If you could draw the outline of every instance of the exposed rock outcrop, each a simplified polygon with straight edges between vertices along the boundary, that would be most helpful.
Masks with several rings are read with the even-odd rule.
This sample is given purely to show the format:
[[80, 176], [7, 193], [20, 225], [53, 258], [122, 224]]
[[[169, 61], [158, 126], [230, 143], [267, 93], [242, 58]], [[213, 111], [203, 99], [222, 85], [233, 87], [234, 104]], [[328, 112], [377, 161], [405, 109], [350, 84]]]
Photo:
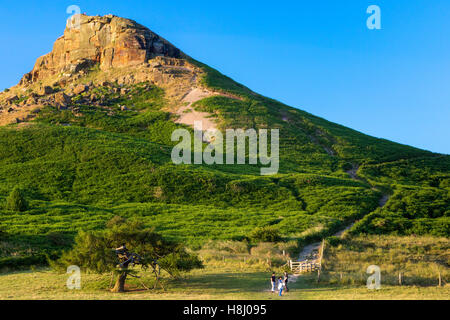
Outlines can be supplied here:
[[[131, 95], [133, 86], [141, 84], [145, 86], [154, 85], [164, 90], [165, 109], [176, 114], [185, 96], [199, 85], [198, 81], [202, 78], [203, 70], [189, 59], [190, 58], [171, 44], [148, 29], [131, 20], [110, 15], [102, 17], [94, 16], [78, 15], [80, 22], [78, 29], [69, 19], [63, 36], [56, 40], [52, 51], [38, 59], [32, 71], [24, 76], [19, 84], [0, 94], [0, 106], [11, 107], [11, 111], [3, 107], [0, 117], [0, 125], [12, 123], [13, 119], [12, 115], [20, 111], [20, 119], [26, 120], [35, 115], [32, 110], [49, 106], [61, 110], [71, 109], [75, 115], [80, 113], [75, 109], [81, 104], [95, 106], [109, 110], [112, 96], [116, 98], [133, 99]], [[133, 109], [132, 105], [119, 106], [121, 111], [129, 111]]]
[[[100, 65], [101, 70], [142, 64], [157, 56], [163, 56], [177, 58], [182, 58], [186, 57], [181, 51], [167, 41], [143, 26], [131, 20], [109, 15], [101, 17], [95, 16], [78, 15], [68, 22], [63, 36], [56, 40], [52, 52], [39, 58], [31, 72], [24, 75], [20, 84], [25, 85], [59, 74], [69, 76], [98, 64]], [[73, 22], [79, 19], [79, 27]]]

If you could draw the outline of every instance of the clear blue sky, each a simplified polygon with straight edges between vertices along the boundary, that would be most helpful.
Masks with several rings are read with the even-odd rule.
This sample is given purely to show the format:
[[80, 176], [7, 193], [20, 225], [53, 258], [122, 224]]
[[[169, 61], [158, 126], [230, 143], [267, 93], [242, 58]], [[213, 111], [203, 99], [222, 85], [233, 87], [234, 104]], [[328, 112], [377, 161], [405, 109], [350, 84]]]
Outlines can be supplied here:
[[[3, 1], [0, 5], [0, 35], [2, 43], [0, 54], [0, 89], [15, 85], [23, 74], [31, 70], [37, 57], [49, 52], [56, 38], [62, 35], [67, 17], [66, 8], [74, 3], [89, 15], [113, 14], [133, 19], [169, 40], [189, 55], [217, 69], [258, 92], [327, 119], [375, 136], [437, 152], [450, 154], [450, 0], [369, 0], [359, 0], [233, 1], [186, 1], [182, 0], [164, 1]], [[366, 8], [374, 3], [381, 8], [382, 30], [368, 30]]]

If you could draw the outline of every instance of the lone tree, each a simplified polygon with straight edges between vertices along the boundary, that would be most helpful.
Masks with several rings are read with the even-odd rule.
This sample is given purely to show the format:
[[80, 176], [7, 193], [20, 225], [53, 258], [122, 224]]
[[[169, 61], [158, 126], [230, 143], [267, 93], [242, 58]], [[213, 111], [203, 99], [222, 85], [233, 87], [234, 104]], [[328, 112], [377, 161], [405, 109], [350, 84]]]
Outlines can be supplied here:
[[28, 209], [28, 205], [22, 192], [18, 187], [15, 187], [7, 198], [6, 201], [6, 210], [20, 212], [26, 211]]
[[[164, 270], [171, 276], [175, 277], [184, 272], [203, 267], [202, 263], [197, 256], [187, 253], [185, 248], [180, 244], [168, 241], [163, 238], [152, 229], [144, 227], [140, 221], [129, 221], [114, 218], [107, 225], [107, 230], [101, 231], [79, 232], [75, 240], [75, 244], [72, 250], [64, 253], [60, 259], [50, 263], [54, 268], [63, 270], [72, 264], [98, 274], [115, 273], [117, 277], [112, 292], [124, 292], [126, 279], [129, 275], [133, 277], [136, 270], [131, 268], [134, 264], [146, 271], [150, 267], [156, 279], [155, 288], [159, 278], [159, 272], [158, 268]], [[126, 243], [126, 250], [132, 251], [134, 258], [127, 263], [121, 263], [115, 248], [123, 247]]]

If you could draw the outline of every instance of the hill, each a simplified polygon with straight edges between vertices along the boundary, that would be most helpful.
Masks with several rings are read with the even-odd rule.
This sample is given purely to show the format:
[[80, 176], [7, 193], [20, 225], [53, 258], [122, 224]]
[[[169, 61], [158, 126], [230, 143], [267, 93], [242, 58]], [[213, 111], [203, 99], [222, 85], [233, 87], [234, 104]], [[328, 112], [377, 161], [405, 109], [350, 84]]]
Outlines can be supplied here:
[[[450, 156], [437, 154], [366, 135], [263, 96], [190, 57], [161, 37], [133, 21], [113, 16], [93, 17], [81, 15], [79, 29], [69, 22], [63, 36], [56, 41], [52, 52], [38, 59], [32, 71], [24, 76], [18, 85], [0, 94], [0, 234], [0, 264], [27, 264], [71, 245], [74, 234], [81, 229], [102, 229], [107, 221], [115, 216], [140, 218], [167, 237], [184, 241], [196, 248], [209, 239], [245, 240], [255, 228], [270, 225], [278, 229], [285, 240], [292, 239], [304, 243], [330, 235], [360, 219], [353, 229], [355, 233], [427, 234], [449, 237]], [[208, 128], [280, 129], [280, 168], [277, 175], [260, 176], [259, 165], [176, 165], [171, 162], [171, 151], [175, 144], [170, 136], [176, 128], [185, 128], [191, 131], [194, 120], [204, 121]], [[20, 188], [28, 204], [26, 212], [6, 211], [7, 198], [14, 188]]]

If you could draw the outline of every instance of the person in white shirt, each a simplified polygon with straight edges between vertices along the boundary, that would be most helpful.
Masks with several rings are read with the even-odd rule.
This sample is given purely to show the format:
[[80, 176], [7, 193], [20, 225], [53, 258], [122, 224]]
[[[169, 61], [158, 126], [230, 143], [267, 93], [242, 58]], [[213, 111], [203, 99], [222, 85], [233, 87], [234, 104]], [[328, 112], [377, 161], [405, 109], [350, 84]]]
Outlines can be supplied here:
[[279, 295], [280, 296], [282, 296], [283, 288], [284, 288], [284, 284], [282, 278], [283, 277], [279, 277], [278, 285]]

